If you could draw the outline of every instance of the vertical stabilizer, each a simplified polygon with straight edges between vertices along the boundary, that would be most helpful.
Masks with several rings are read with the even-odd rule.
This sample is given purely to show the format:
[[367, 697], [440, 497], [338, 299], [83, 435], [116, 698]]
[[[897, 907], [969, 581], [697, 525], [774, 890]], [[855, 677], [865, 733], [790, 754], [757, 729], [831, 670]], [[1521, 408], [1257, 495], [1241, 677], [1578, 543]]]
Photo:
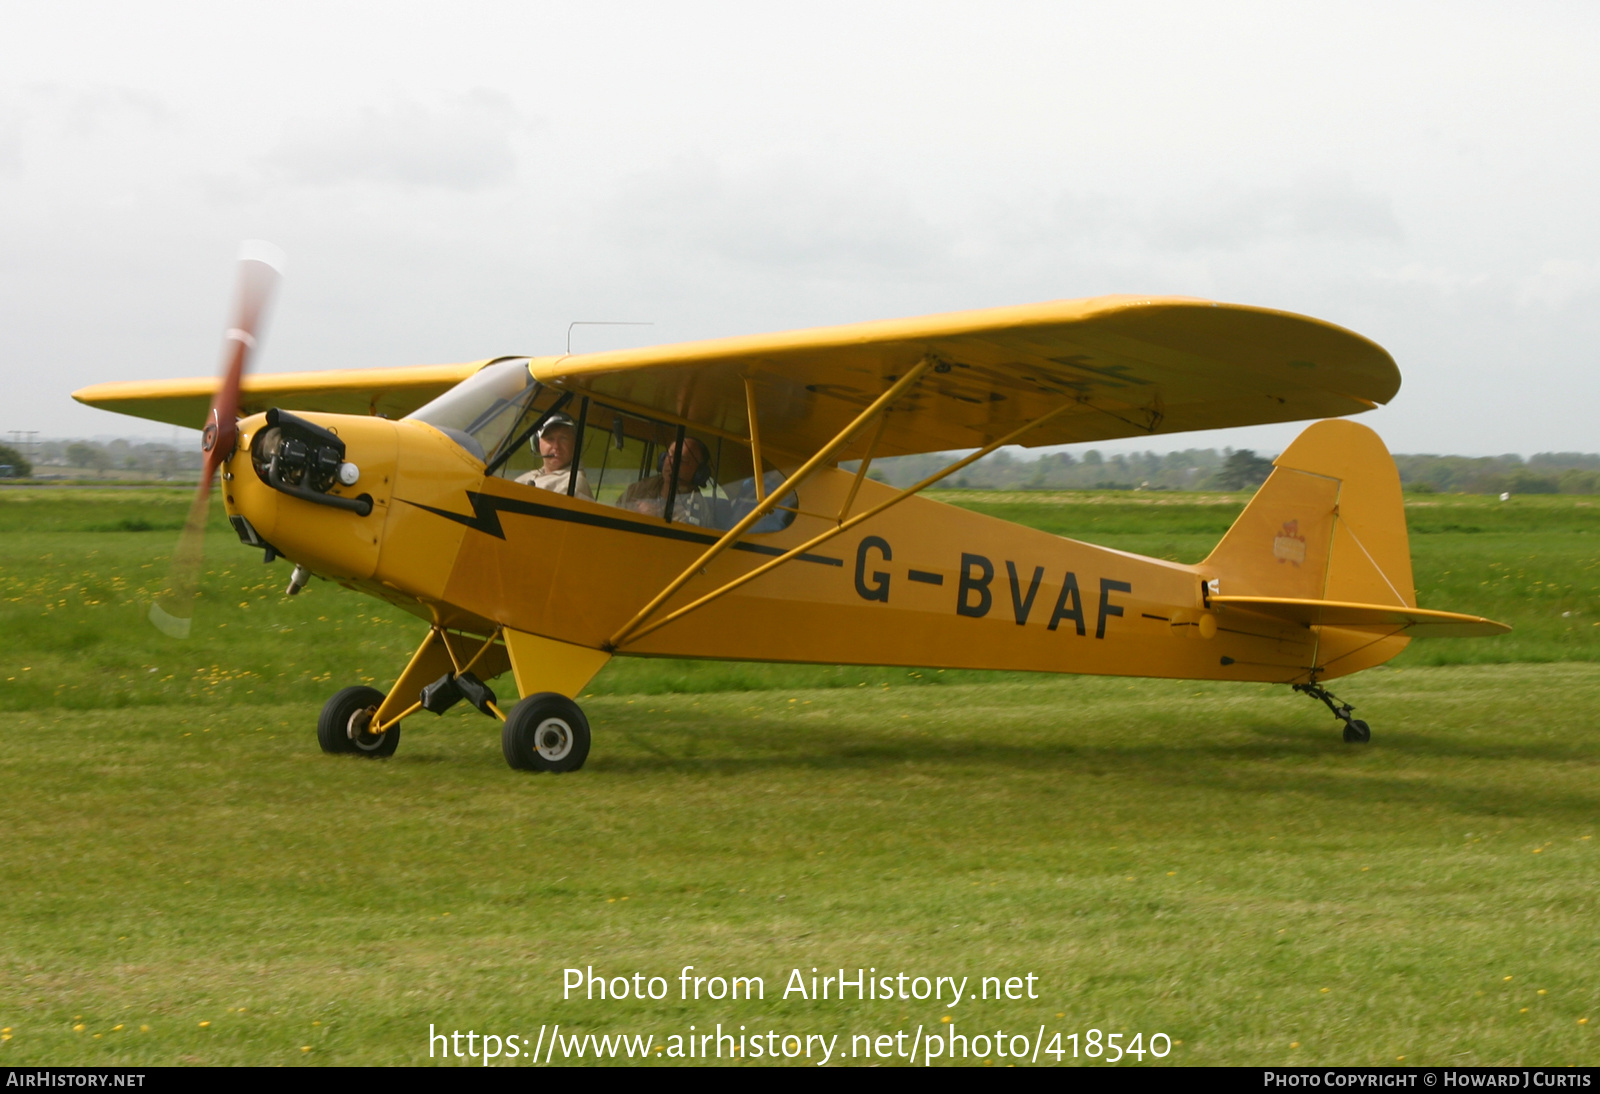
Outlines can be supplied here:
[[1321, 600], [1416, 607], [1400, 479], [1387, 449], [1372, 430], [1348, 420], [1327, 420], [1310, 425], [1275, 462], [1275, 470], [1201, 567], [1222, 594]]

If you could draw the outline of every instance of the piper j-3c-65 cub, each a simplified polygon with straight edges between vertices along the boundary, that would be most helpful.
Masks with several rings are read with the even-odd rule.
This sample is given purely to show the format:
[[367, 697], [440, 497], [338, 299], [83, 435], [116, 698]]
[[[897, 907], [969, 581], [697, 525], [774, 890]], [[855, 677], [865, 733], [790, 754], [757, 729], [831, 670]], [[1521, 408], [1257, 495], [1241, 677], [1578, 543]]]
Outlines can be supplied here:
[[[1053, 445], [1355, 414], [1389, 401], [1399, 387], [1398, 368], [1384, 349], [1346, 329], [1298, 315], [1187, 298], [1104, 297], [584, 355], [500, 358], [459, 365], [243, 376], [277, 274], [273, 261], [247, 248], [222, 379], [108, 383], [76, 392], [84, 404], [204, 430], [205, 470], [167, 589], [151, 615], [169, 633], [186, 634], [194, 603], [203, 517], [216, 471], [229, 519], [243, 542], [296, 563], [290, 593], [314, 574], [398, 604], [428, 624], [422, 642], [389, 691], [350, 686], [328, 700], [316, 732], [325, 752], [390, 756], [405, 718], [464, 700], [501, 722], [504, 754], [512, 768], [566, 772], [583, 766], [591, 731], [574, 698], [613, 655], [976, 668], [1285, 683], [1328, 704], [1354, 743], [1371, 733], [1322, 683], [1390, 660], [1415, 636], [1497, 634], [1510, 628], [1478, 617], [1417, 608], [1397, 469], [1377, 435], [1357, 423], [1318, 420], [1299, 435], [1217, 548], [1199, 565], [1181, 565], [1072, 541], [918, 497], [921, 490], [1005, 444]], [[972, 449], [911, 488], [895, 490], [867, 477], [875, 458]], [[522, 700], [505, 710], [487, 682], [510, 669]]]

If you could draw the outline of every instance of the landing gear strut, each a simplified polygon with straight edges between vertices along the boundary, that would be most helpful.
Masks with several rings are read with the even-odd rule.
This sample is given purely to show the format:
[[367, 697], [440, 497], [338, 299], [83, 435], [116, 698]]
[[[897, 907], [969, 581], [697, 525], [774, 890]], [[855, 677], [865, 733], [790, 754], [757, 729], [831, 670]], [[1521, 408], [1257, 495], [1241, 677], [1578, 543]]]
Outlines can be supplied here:
[[1293, 690], [1303, 693], [1325, 704], [1334, 715], [1344, 723], [1343, 738], [1347, 743], [1365, 743], [1370, 740], [1371, 732], [1369, 725], [1364, 721], [1351, 718], [1353, 706], [1338, 700], [1320, 685], [1314, 682], [1292, 684]]

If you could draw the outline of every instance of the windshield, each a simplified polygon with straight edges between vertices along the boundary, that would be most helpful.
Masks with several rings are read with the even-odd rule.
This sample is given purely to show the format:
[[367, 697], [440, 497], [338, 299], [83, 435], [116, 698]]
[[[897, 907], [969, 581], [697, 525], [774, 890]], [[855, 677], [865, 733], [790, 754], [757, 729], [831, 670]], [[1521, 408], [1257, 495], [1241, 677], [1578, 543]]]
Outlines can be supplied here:
[[542, 387], [531, 376], [527, 357], [490, 364], [406, 417], [424, 422], [449, 436], [480, 461], [491, 462], [504, 446], [514, 438], [518, 426]]

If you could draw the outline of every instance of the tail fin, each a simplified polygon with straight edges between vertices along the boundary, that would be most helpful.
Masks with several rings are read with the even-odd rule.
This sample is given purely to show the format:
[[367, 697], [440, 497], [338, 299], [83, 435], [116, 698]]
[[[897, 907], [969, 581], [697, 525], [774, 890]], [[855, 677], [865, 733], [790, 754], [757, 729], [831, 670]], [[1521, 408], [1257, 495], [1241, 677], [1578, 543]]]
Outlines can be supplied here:
[[1327, 420], [1310, 425], [1275, 461], [1276, 468], [1201, 567], [1214, 582], [1212, 592], [1227, 595], [1344, 602], [1369, 605], [1416, 606], [1407, 532], [1398, 470], [1381, 440], [1371, 429], [1347, 420]]

